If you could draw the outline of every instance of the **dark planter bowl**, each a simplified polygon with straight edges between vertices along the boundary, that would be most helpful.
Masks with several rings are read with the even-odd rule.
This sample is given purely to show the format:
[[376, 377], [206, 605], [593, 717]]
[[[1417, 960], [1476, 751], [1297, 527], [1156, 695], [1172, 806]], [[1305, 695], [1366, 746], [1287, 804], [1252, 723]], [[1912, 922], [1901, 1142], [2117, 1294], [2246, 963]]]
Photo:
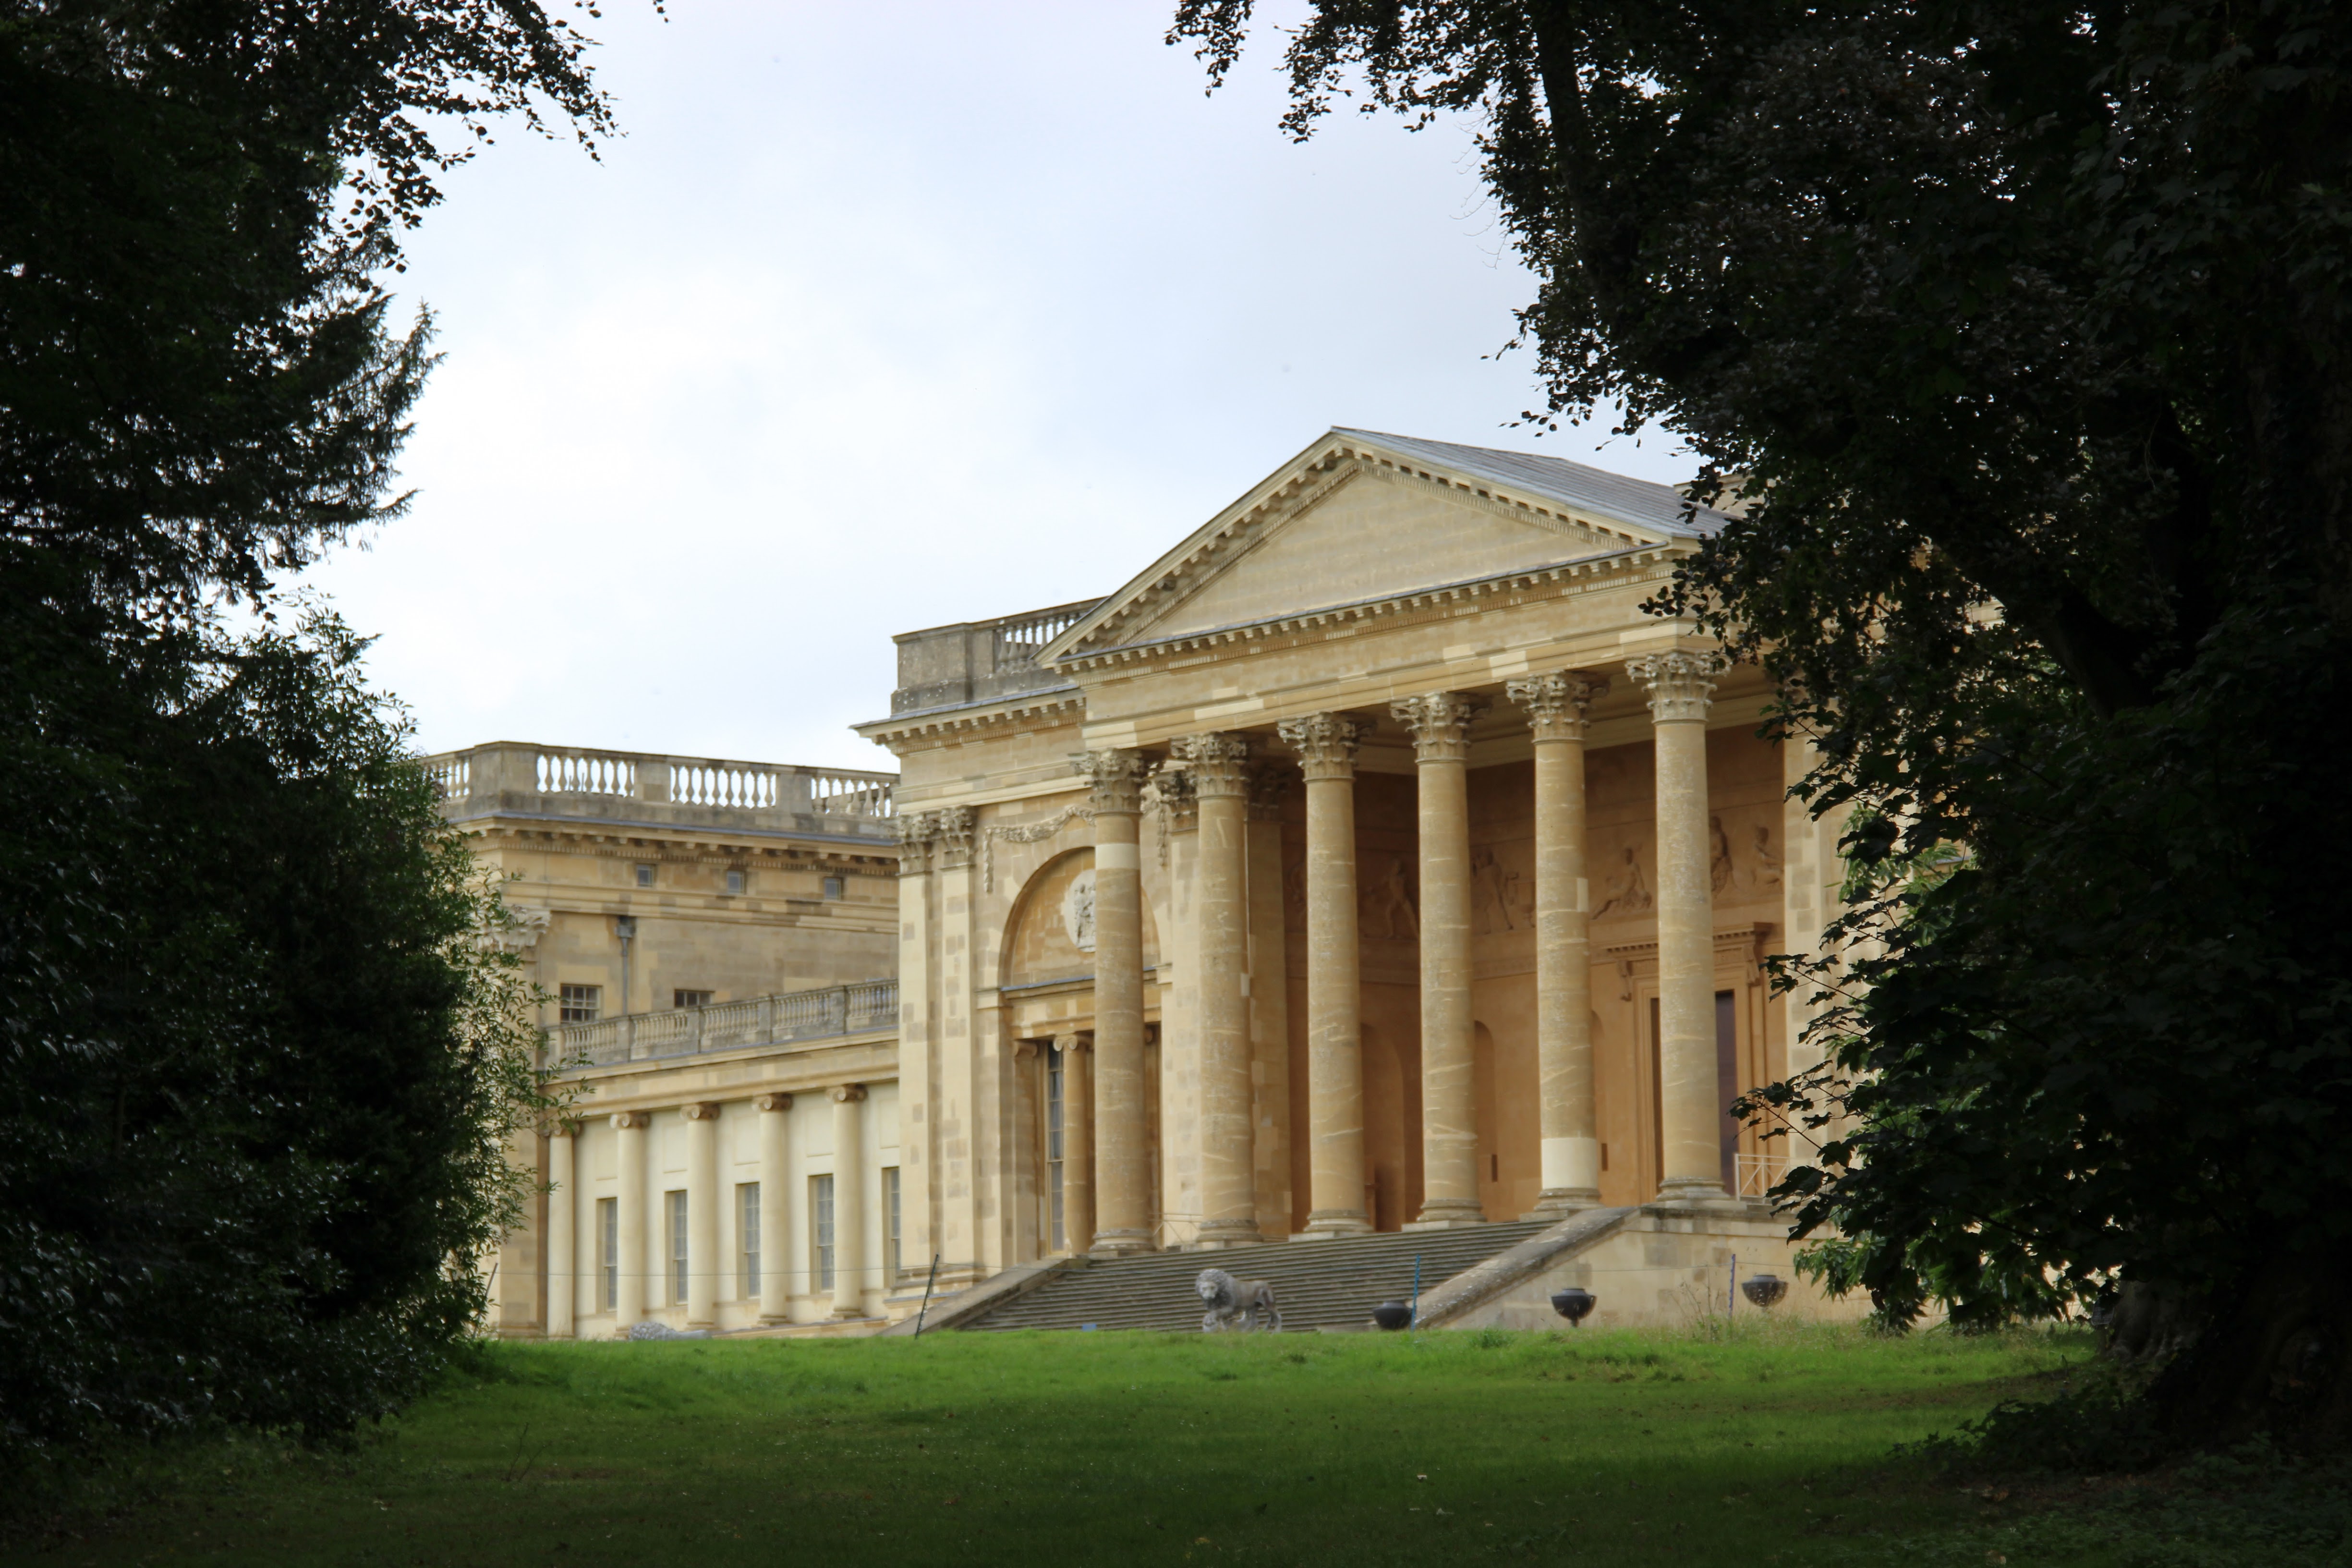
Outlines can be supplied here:
[[1580, 1326], [1580, 1322], [1594, 1309], [1598, 1299], [1591, 1292], [1580, 1288], [1571, 1287], [1553, 1294], [1550, 1299], [1554, 1310], [1574, 1326]]
[[1787, 1292], [1787, 1282], [1769, 1273], [1753, 1275], [1741, 1284], [1741, 1291], [1751, 1303], [1760, 1308], [1769, 1308], [1782, 1300]]
[[1412, 1309], [1402, 1302], [1389, 1301], [1377, 1306], [1372, 1312], [1373, 1322], [1381, 1330], [1392, 1331], [1404, 1329], [1410, 1324], [1412, 1315]]

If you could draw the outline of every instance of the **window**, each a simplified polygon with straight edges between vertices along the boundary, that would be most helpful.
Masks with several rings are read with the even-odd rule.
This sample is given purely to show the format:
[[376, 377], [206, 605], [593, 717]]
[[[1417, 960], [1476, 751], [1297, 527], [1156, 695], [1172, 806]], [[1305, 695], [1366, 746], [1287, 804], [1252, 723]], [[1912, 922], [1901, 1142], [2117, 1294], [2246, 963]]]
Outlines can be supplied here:
[[823, 897], [829, 900], [839, 900], [845, 897], [845, 879], [839, 876], [830, 876], [823, 879]]
[[618, 1249], [617, 1245], [617, 1199], [604, 1198], [596, 1202], [596, 1226], [601, 1310], [611, 1311], [617, 1310]]
[[886, 1201], [887, 1224], [885, 1265], [887, 1284], [895, 1286], [901, 1277], [901, 1221], [900, 1174], [898, 1167], [885, 1167], [882, 1173]]
[[564, 1024], [591, 1023], [597, 1021], [601, 1013], [601, 985], [563, 984], [560, 987], [560, 1022]]
[[1049, 1200], [1049, 1250], [1060, 1250], [1065, 1247], [1064, 1169], [1064, 1063], [1061, 1052], [1049, 1045], [1045, 1051], [1046, 1086], [1045, 1132]]
[[642, 888], [652, 888], [655, 884], [655, 866], [640, 863], [634, 867], [635, 886]]
[[740, 1261], [739, 1272], [739, 1300], [749, 1300], [756, 1299], [761, 1291], [761, 1184], [754, 1182], [738, 1184], [739, 1254]]
[[740, 895], [746, 891], [746, 873], [742, 868], [735, 868], [727, 869], [725, 876], [725, 892], [730, 895]]
[[673, 1190], [666, 1193], [667, 1244], [671, 1304], [685, 1304], [688, 1292], [688, 1194], [683, 1190]]
[[673, 989], [673, 1006], [679, 1009], [705, 1007], [710, 1005], [716, 994], [709, 990], [684, 989]]
[[815, 1290], [831, 1291], [835, 1283], [835, 1234], [834, 1176], [825, 1174], [811, 1177], [811, 1201], [813, 1263]]

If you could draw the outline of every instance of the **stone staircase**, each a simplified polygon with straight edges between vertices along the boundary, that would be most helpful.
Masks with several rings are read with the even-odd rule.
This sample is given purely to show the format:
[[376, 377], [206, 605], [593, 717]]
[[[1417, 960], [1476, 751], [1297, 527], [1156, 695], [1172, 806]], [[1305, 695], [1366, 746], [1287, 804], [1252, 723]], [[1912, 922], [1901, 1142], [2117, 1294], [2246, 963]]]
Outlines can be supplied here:
[[1417, 1256], [1424, 1298], [1444, 1281], [1546, 1229], [1547, 1223], [1518, 1222], [1428, 1232], [1384, 1233], [1339, 1239], [1273, 1244], [1216, 1251], [1150, 1254], [1058, 1270], [1046, 1281], [957, 1326], [965, 1331], [1121, 1329], [1199, 1331], [1202, 1310], [1193, 1284], [1201, 1269], [1218, 1267], [1242, 1279], [1267, 1279], [1275, 1285], [1286, 1331], [1369, 1328], [1371, 1310], [1383, 1301], [1411, 1300]]

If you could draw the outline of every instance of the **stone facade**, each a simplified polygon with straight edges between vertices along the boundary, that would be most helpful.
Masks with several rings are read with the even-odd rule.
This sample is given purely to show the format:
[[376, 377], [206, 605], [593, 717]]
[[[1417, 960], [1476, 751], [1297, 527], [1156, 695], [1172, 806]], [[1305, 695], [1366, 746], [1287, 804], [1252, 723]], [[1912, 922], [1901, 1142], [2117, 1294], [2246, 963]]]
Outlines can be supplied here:
[[1758, 670], [1727, 664], [1696, 628], [1640, 611], [1718, 519], [1661, 488], [1555, 459], [1334, 429], [1104, 600], [903, 635], [892, 715], [858, 727], [899, 760], [902, 1163], [908, 1255], [940, 1258], [942, 1289], [1062, 1254], [1222, 1246], [1632, 1207], [1649, 1216], [1619, 1230], [1692, 1237], [1664, 1250], [1713, 1258], [1716, 1235], [1785, 1265], [1758, 1197], [1786, 1156], [1725, 1114], [1731, 1097], [1793, 1069], [1790, 1003], [1769, 995], [1762, 958], [1811, 946], [1836, 902], [1835, 824], [1813, 824], [1783, 794], [1804, 763], [1756, 735], [1769, 695]]
[[514, 1335], [617, 1335], [640, 1323], [723, 1330], [877, 1320], [896, 1279], [892, 1215], [898, 1153], [896, 1003], [898, 841], [889, 774], [500, 742], [425, 759], [449, 820], [468, 832], [478, 863], [499, 880], [520, 927], [506, 935], [546, 994], [549, 1057], [571, 1101], [563, 1117], [512, 1151], [541, 1184], [527, 1224], [491, 1259], [496, 1327]]
[[[746, 1332], [865, 1331], [914, 1313], [934, 1263], [942, 1294], [1024, 1277], [1047, 1260], [1538, 1218], [1557, 1221], [1541, 1258], [1462, 1297], [1461, 1323], [1538, 1322], [1549, 1289], [1614, 1274], [1608, 1321], [1647, 1321], [1714, 1299], [1734, 1259], [1788, 1272], [1784, 1228], [1757, 1201], [1787, 1157], [1725, 1114], [1738, 1093], [1801, 1068], [1792, 1002], [1769, 996], [1763, 957], [1811, 947], [1836, 909], [1836, 823], [1813, 824], [1784, 794], [1806, 758], [1757, 736], [1769, 693], [1693, 628], [1641, 612], [1718, 518], [1664, 489], [1551, 458], [1334, 429], [1107, 598], [901, 635], [891, 713], [857, 728], [897, 755], [899, 778], [506, 745], [434, 761], [451, 805], [524, 910], [540, 980], [627, 998], [625, 1016], [551, 1022], [551, 1048], [578, 1091], [572, 1116], [517, 1155], [548, 1178], [539, 1214], [501, 1256], [500, 1313], [508, 1332], [611, 1335], [643, 1321]], [[1801, 1285], [1780, 1311], [1824, 1310]]]

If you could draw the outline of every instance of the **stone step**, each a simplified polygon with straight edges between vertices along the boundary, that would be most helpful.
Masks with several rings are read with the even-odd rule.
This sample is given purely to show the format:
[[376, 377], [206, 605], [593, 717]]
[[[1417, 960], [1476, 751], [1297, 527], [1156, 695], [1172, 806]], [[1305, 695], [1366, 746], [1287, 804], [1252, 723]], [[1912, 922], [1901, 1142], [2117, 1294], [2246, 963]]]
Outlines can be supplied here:
[[1128, 1329], [1199, 1331], [1202, 1310], [1193, 1282], [1203, 1268], [1220, 1268], [1242, 1279], [1265, 1279], [1274, 1284], [1286, 1331], [1350, 1330], [1368, 1326], [1372, 1308], [1386, 1300], [1410, 1300], [1417, 1257], [1423, 1293], [1546, 1228], [1545, 1222], [1514, 1222], [1429, 1232], [1390, 1232], [1347, 1238], [1273, 1244], [1216, 1251], [1149, 1254], [1074, 1268], [961, 1326], [963, 1331], [1002, 1331], [1023, 1329]]

